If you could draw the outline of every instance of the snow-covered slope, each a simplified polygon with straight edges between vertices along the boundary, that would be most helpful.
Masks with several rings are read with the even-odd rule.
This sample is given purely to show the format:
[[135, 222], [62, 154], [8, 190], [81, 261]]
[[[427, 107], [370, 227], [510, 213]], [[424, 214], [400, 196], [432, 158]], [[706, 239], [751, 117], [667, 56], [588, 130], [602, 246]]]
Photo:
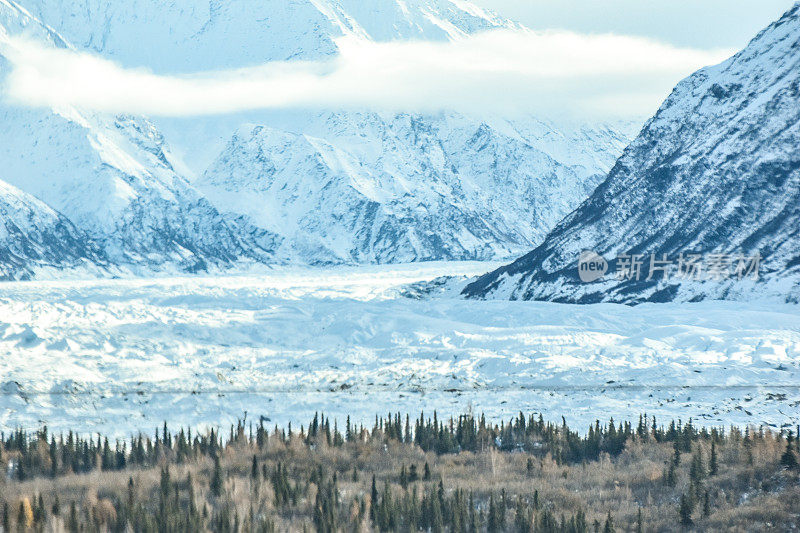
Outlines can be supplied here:
[[82, 267], [91, 268], [105, 263], [102, 253], [87, 240], [85, 235], [74, 227], [68, 219], [37, 199], [0, 180], [0, 280], [15, 280], [28, 278], [43, 270]]
[[[468, 296], [586, 302], [601, 301], [635, 302], [713, 298], [749, 299], [761, 296], [791, 301], [800, 301], [800, 79], [800, 3], [760, 33], [744, 50], [717, 66], [705, 68], [681, 82], [617, 162], [604, 183], [577, 210], [564, 219], [539, 247], [514, 263], [478, 279], [464, 290]], [[612, 274], [592, 283], [581, 283], [576, 262], [583, 250], [593, 250], [610, 261], [625, 254], [644, 254], [641, 279], [616, 280], [612, 271], [630, 272], [627, 262], [616, 261], [611, 264]], [[648, 281], [650, 255], [677, 263], [681, 254], [700, 253], [706, 278], [712, 275], [718, 279], [664, 278], [659, 271]], [[760, 281], [741, 279], [735, 273], [742, 254], [748, 268], [756, 254], [760, 254]], [[708, 269], [727, 263], [728, 278]]]
[[5, 127], [0, 132], [0, 157], [8, 182], [42, 200], [63, 214], [101, 246], [113, 263], [124, 265], [138, 265], [157, 268], [170, 263], [186, 269], [204, 268], [209, 263], [225, 264], [250, 256], [255, 249], [250, 242], [244, 242], [235, 224], [226, 220], [182, 177], [173, 170], [166, 147], [158, 132], [146, 121], [130, 117], [109, 117], [86, 114], [70, 108], [55, 113], [48, 110], [23, 110], [0, 105], [0, 119]]
[[[617, 149], [621, 149], [625, 137], [610, 129], [560, 131], [548, 124], [532, 120], [522, 125], [499, 120], [481, 121], [450, 113], [434, 116], [352, 113], [322, 114], [302, 127], [306, 134], [290, 133], [263, 126], [243, 126], [197, 184], [222, 212], [245, 213], [254, 225], [282, 235], [293, 249], [285, 254], [316, 260], [384, 262], [442, 259], [484, 259], [517, 253], [540, 241], [545, 232], [592, 190]], [[574, 153], [558, 161], [547, 153], [546, 139], [556, 139], [565, 146], [576, 139], [585, 153]]]

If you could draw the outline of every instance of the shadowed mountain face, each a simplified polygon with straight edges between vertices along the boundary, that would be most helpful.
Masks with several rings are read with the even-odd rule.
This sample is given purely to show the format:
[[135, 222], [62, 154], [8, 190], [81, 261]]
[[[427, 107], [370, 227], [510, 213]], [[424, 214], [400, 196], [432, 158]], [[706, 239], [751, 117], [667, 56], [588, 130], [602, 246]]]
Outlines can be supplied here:
[[44, 269], [53, 269], [87, 267], [106, 264], [103, 255], [68, 219], [37, 199], [0, 180], [0, 280], [25, 279]]
[[[463, 290], [468, 297], [549, 300], [567, 302], [636, 302], [714, 298], [749, 299], [763, 296], [796, 302], [800, 296], [800, 130], [800, 3], [760, 33], [745, 49], [720, 65], [704, 68], [681, 82], [619, 159], [605, 180], [581, 206], [559, 223], [538, 248], [513, 263], [481, 277]], [[579, 278], [578, 258], [586, 250], [594, 251], [609, 261], [609, 272], [597, 281], [585, 283]], [[760, 256], [759, 280], [737, 275], [737, 268], [746, 270]], [[648, 281], [652, 255], [669, 269], [667, 280], [658, 268]], [[690, 254], [700, 254], [700, 275], [686, 266]], [[643, 262], [638, 281], [629, 266], [638, 258]], [[727, 277], [719, 273], [723, 263]]]

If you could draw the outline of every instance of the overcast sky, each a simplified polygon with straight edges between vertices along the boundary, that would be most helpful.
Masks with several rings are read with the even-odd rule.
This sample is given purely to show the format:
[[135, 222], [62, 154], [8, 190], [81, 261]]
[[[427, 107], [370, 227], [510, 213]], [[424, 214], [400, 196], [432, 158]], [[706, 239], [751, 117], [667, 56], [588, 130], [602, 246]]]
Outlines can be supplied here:
[[713, 48], [743, 48], [755, 34], [790, 8], [795, 3], [791, 0], [473, 0], [474, 2], [535, 29], [565, 29], [579, 32], [598, 33], [611, 32], [623, 34], [645, 36], [682, 47]]

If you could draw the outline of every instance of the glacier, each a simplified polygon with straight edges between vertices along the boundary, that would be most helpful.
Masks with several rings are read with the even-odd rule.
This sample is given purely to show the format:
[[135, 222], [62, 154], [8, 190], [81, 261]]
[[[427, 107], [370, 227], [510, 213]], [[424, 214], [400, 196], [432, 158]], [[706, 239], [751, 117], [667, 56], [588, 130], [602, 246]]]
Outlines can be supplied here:
[[[777, 428], [800, 424], [798, 380], [800, 376], [800, 310], [797, 305], [720, 302], [645, 304], [635, 307], [616, 304], [575, 305], [538, 302], [464, 300], [457, 294], [466, 279], [496, 267], [497, 263], [465, 262], [431, 262], [406, 264], [263, 269], [239, 276], [186, 276], [143, 279], [7, 282], [0, 287], [0, 427], [36, 429], [43, 422], [53, 431], [76, 429], [125, 437], [136, 431], [148, 432], [166, 420], [171, 427], [223, 427], [239, 418], [298, 424], [322, 410], [342, 422], [347, 415], [367, 423], [378, 413], [438, 410], [440, 417], [471, 411], [495, 418], [515, 416], [519, 410], [542, 413], [550, 421], [565, 416], [569, 423], [588, 428], [600, 414], [633, 421], [645, 411], [663, 421], [678, 417], [705, 426], [762, 424]], [[446, 274], [453, 286], [418, 300], [409, 285], [430, 282]]]

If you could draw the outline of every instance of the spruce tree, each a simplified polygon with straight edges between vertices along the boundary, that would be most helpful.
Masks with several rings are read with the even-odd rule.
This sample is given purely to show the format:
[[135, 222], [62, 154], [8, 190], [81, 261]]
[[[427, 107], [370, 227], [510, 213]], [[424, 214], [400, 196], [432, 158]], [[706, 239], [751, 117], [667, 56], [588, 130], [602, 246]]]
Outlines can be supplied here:
[[45, 523], [47, 516], [47, 512], [44, 504], [41, 492], [38, 496], [34, 510], [34, 522], [41, 525]]
[[489, 505], [488, 516], [487, 529], [487, 533], [498, 533], [502, 530], [499, 522], [498, 511], [497, 505], [495, 500], [493, 492], [490, 496]]
[[752, 443], [752, 439], [749, 434], [749, 427], [746, 431], [745, 437], [743, 441], [743, 445], [745, 449], [746, 460], [748, 465], [752, 465], [753, 463]]
[[76, 506], [74, 500], [70, 505], [70, 510], [69, 517], [67, 523], [67, 530], [73, 533], [78, 533], [80, 526], [77, 515], [77, 511]]
[[679, 516], [680, 524], [684, 526], [690, 526], [694, 523], [691, 517], [692, 513], [692, 507], [688, 497], [682, 493], [678, 512]]
[[214, 454], [214, 467], [212, 477], [210, 484], [210, 489], [213, 496], [218, 497], [222, 496], [223, 481], [219, 455]]
[[613, 518], [610, 511], [608, 511], [607, 517], [604, 525], [603, 532], [604, 533], [615, 533], [616, 530], [615, 530]]
[[664, 475], [667, 486], [672, 487], [676, 487], [677, 478], [675, 462], [673, 461], [669, 464], [665, 477]]
[[518, 533], [529, 533], [531, 530], [530, 526], [531, 518], [523, 503], [522, 497], [517, 497], [515, 512], [515, 528]]
[[703, 478], [706, 472], [703, 464], [702, 453], [699, 449], [692, 457], [692, 460], [690, 466], [690, 481], [694, 483], [695, 485], [699, 485]]
[[370, 508], [370, 519], [374, 524], [377, 520], [378, 494], [375, 475], [373, 473], [371, 485]]
[[28, 528], [25, 504], [25, 502], [23, 499], [19, 504], [17, 519], [17, 525], [20, 530], [23, 531]]
[[782, 455], [780, 461], [782, 465], [790, 469], [797, 469], [800, 465], [798, 462], [797, 456], [795, 454], [793, 442], [793, 435], [792, 430], [788, 432], [786, 449]]
[[718, 459], [717, 455], [716, 444], [714, 440], [712, 440], [712, 444], [711, 449], [709, 467], [709, 476], [715, 476], [718, 472]]

